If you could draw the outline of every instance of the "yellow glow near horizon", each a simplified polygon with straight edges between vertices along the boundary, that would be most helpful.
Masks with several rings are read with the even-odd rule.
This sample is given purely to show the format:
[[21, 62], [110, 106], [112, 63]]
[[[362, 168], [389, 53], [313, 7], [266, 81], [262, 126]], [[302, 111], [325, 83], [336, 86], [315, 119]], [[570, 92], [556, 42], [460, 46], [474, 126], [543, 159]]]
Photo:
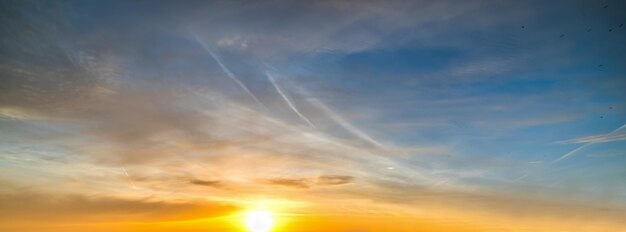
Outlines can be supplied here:
[[270, 232], [274, 224], [274, 220], [273, 215], [271, 212], [264, 210], [253, 210], [255, 211], [250, 211], [245, 214], [245, 223], [250, 232]]

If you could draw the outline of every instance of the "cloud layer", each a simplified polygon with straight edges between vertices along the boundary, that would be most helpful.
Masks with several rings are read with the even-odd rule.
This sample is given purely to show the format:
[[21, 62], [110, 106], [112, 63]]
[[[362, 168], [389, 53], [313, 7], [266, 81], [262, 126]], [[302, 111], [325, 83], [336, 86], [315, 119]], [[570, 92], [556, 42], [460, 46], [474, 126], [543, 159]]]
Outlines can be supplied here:
[[475, 226], [495, 230], [517, 218], [527, 218], [535, 228], [542, 228], [542, 222], [589, 220], [589, 231], [623, 225], [626, 196], [623, 155], [597, 155], [624, 151], [625, 88], [624, 67], [626, 31], [621, 24], [623, 3], [611, 2], [607, 9], [590, 2], [463, 2], [437, 1], [203, 2], [185, 1], [175, 4], [165, 2], [3, 1], [0, 6], [0, 168], [3, 184], [0, 188], [0, 218], [25, 222], [82, 219], [97, 222], [131, 221], [136, 222], [180, 221], [222, 217], [262, 202], [278, 202], [276, 207], [305, 215], [398, 215], [411, 218], [433, 218], [446, 222], [476, 217]]

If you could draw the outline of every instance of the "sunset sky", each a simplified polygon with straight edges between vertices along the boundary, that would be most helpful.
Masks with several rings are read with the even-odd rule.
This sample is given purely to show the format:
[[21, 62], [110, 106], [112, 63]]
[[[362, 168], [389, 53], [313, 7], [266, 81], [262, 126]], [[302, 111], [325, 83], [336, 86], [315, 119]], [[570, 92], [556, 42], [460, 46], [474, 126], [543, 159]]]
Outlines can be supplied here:
[[535, 231], [564, 232], [626, 231], [626, 26], [626, 1], [616, 1], [180, 1], [125, 0], [121, 1], [53, 1], [0, 0], [0, 231], [51, 232], [144, 232], [267, 232], [256, 223], [268, 223], [270, 232], [422, 232]]

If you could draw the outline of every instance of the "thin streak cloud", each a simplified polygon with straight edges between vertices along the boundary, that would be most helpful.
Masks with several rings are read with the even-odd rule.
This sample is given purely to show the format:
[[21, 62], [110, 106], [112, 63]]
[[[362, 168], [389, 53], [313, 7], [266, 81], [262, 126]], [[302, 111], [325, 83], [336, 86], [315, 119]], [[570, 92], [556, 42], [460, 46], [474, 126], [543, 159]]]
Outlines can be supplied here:
[[590, 136], [573, 139], [569, 140], [565, 140], [557, 142], [557, 143], [562, 144], [569, 144], [590, 143], [602, 143], [611, 142], [615, 141], [626, 140], [626, 134], [622, 133], [620, 134], [614, 133], [616, 134], [606, 134]]
[[122, 168], [126, 176], [134, 189], [137, 189], [137, 187], [132, 179], [125, 168]]
[[276, 90], [281, 96], [290, 108], [304, 121], [309, 125], [314, 128], [315, 128], [314, 124], [304, 115], [300, 112], [292, 102], [286, 95], [279, 86], [276, 82], [274, 77], [273, 76], [270, 72], [265, 72], [266, 75]]
[[[601, 143], [607, 141], [605, 140], [591, 140], [591, 141], [565, 154], [559, 158], [553, 161], [552, 163], [556, 163], [573, 155], [577, 152], [589, 146], [593, 145], [597, 143]], [[626, 123], [618, 128], [607, 134], [605, 136], [610, 138], [611, 137], [615, 134], [619, 132], [623, 129], [626, 128]]]
[[220, 57], [215, 54], [195, 33], [192, 33], [194, 37], [194, 38], [201, 46], [218, 64], [224, 73], [245, 91], [256, 103], [265, 108], [264, 104], [255, 96], [243, 82], [236, 77], [232, 72], [223, 62]]
[[378, 147], [384, 147], [383, 145], [350, 123], [342, 117], [336, 113], [324, 104], [319, 100], [315, 98], [309, 98], [308, 101], [320, 109], [328, 116], [345, 129], [358, 137]]

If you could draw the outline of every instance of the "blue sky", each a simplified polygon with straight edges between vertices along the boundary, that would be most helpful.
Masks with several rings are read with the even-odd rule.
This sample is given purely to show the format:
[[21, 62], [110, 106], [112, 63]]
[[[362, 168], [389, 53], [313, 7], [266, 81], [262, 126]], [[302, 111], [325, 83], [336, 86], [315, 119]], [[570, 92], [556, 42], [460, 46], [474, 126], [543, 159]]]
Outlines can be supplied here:
[[[281, 1], [248, 2], [232, 1], [3, 1], [2, 6], [0, 57], [0, 179], [5, 189], [31, 188], [46, 194], [104, 195], [119, 198], [154, 196], [165, 199], [198, 196], [197, 186], [181, 184], [190, 178], [222, 183], [240, 191], [232, 200], [228, 191], [218, 188], [211, 190], [212, 201], [235, 201], [258, 191], [293, 187], [307, 196], [352, 196], [393, 203], [399, 200], [393, 190], [418, 195], [428, 190], [576, 204], [626, 211], [626, 127], [626, 50], [625, 3], [618, 1], [322, 1], [318, 3]], [[322, 191], [305, 180], [331, 175], [343, 177], [335, 190]], [[510, 209], [480, 202], [482, 209], [506, 211]]]

